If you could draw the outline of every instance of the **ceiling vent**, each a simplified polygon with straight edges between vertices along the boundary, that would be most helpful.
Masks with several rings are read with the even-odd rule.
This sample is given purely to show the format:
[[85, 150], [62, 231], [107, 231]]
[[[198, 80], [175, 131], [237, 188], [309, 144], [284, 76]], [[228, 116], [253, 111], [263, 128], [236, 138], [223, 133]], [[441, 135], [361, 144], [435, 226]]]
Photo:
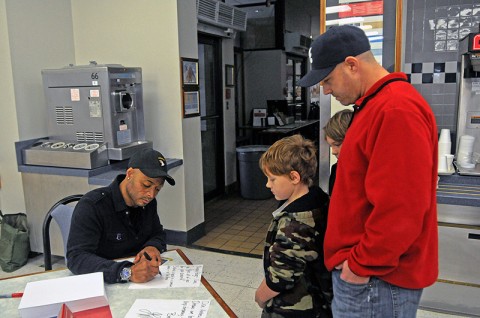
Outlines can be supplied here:
[[295, 32], [287, 32], [284, 39], [285, 51], [299, 54], [304, 55], [307, 53], [310, 47], [312, 42], [311, 38], [300, 34]]
[[227, 4], [213, 0], [197, 0], [197, 17], [199, 21], [221, 27], [229, 28], [234, 30], [241, 31], [245, 31], [247, 23], [247, 13], [237, 8]]

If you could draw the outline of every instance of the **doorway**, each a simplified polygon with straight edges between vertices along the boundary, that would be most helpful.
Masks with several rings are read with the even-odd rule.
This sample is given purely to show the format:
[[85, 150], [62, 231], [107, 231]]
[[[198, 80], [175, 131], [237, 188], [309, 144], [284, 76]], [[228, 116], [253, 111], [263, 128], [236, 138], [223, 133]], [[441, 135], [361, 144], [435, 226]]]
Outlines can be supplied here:
[[223, 123], [222, 94], [221, 51], [221, 44], [219, 39], [201, 34], [198, 34], [199, 79], [200, 101], [201, 127], [202, 156], [203, 186], [204, 200], [207, 201], [225, 192], [224, 170]]

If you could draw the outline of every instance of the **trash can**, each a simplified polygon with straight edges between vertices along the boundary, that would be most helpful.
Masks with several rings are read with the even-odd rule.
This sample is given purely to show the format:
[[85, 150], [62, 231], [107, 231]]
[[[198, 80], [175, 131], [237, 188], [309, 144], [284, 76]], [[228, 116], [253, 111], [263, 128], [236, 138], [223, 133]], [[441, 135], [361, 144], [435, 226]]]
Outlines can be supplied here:
[[267, 179], [259, 167], [259, 160], [262, 155], [268, 148], [268, 146], [262, 145], [248, 145], [246, 146], [238, 147], [236, 148], [239, 165], [240, 185], [240, 193], [243, 198], [248, 199], [267, 199], [272, 197], [271, 191], [266, 186]]

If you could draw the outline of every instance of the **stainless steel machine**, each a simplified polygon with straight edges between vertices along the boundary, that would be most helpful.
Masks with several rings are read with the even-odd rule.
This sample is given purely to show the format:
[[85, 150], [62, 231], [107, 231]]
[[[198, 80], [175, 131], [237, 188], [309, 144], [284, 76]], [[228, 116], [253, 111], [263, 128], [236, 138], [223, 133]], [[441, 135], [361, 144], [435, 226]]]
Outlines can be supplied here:
[[152, 142], [145, 140], [144, 115], [142, 89], [142, 77], [141, 68], [135, 67], [126, 67], [116, 64], [99, 65], [92, 61], [89, 65], [81, 66], [70, 65], [60, 69], [42, 70], [43, 85], [47, 104], [48, 132], [48, 139], [39, 140], [30, 147], [23, 150], [25, 164], [80, 168], [85, 168], [89, 169], [108, 164], [109, 160], [124, 160], [132, 156], [136, 151], [148, 147], [152, 147]]
[[480, 164], [476, 164], [480, 151], [480, 32], [469, 34], [459, 42], [459, 57], [461, 66], [459, 83], [458, 98], [457, 146], [457, 156], [459, 152], [460, 140], [462, 136], [466, 135], [474, 137], [475, 141], [473, 145], [473, 160], [474, 167], [467, 168], [457, 165], [459, 174], [466, 175], [480, 175]]

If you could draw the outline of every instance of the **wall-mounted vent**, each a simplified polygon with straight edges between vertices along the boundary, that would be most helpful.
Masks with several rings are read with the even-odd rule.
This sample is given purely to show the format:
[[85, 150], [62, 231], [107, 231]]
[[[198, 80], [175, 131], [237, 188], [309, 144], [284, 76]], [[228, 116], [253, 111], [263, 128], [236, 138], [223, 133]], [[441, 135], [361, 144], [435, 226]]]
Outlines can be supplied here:
[[312, 41], [312, 39], [306, 36], [302, 35], [300, 35], [300, 45], [301, 47], [309, 49], [311, 45]]
[[66, 106], [58, 106], [55, 108], [56, 120], [57, 125], [72, 125], [74, 124], [73, 119], [73, 111], [72, 107]]
[[77, 142], [85, 142], [96, 143], [100, 143], [104, 142], [103, 133], [99, 132], [76, 132], [76, 136]]
[[247, 24], [247, 16], [246, 12], [227, 4], [213, 0], [197, 0], [197, 17], [199, 21], [221, 27], [231, 28], [231, 29], [239, 31], [245, 31]]
[[307, 36], [302, 35], [298, 33], [292, 32], [289, 32], [285, 33], [285, 51], [287, 52], [291, 52], [304, 55], [307, 53], [311, 45], [312, 41], [312, 39]]

